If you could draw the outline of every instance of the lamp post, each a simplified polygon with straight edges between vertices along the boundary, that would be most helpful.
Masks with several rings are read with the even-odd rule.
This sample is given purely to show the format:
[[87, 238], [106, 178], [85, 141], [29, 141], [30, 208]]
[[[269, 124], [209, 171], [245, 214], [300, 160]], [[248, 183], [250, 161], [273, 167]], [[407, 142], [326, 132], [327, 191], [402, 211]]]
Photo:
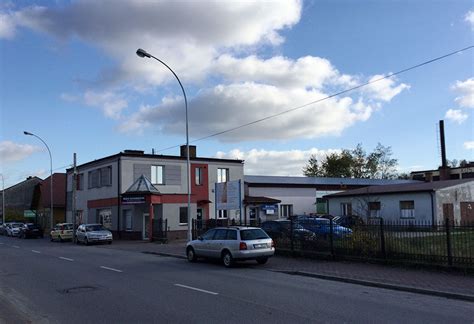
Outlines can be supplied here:
[[161, 60], [142, 49], [138, 49], [136, 52], [137, 55], [142, 58], [153, 58], [162, 64], [171, 71], [177, 80], [180, 86], [183, 93], [185, 105], [185, 111], [186, 133], [186, 152], [187, 174], [187, 221], [188, 225], [187, 236], [188, 240], [192, 240], [191, 221], [191, 207], [190, 209], [191, 201], [191, 192], [190, 188], [191, 184], [190, 177], [190, 166], [189, 145], [188, 122], [188, 114], [187, 99], [185, 91], [183, 86], [180, 80], [174, 71], [165, 63]]
[[5, 208], [5, 195], [4, 178], [3, 174], [4, 173], [0, 174], [2, 177], [2, 224], [5, 224], [5, 213], [6, 215]]
[[24, 130], [24, 135], [32, 136], [38, 138], [46, 147], [48, 151], [50, 158], [50, 207], [50, 226], [52, 230], [54, 220], [53, 211], [53, 182], [52, 163], [52, 157], [51, 152], [48, 146], [44, 140], [38, 136], [32, 133], [25, 131]]

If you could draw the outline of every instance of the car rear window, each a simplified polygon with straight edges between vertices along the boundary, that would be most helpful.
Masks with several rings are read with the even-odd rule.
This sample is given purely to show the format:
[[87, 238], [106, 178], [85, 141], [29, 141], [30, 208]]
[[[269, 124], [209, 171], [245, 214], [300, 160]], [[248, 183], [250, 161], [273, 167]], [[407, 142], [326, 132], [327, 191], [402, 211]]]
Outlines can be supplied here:
[[240, 232], [242, 241], [243, 240], [250, 240], [265, 239], [270, 237], [262, 230], [260, 229], [248, 229], [246, 230], [241, 230]]

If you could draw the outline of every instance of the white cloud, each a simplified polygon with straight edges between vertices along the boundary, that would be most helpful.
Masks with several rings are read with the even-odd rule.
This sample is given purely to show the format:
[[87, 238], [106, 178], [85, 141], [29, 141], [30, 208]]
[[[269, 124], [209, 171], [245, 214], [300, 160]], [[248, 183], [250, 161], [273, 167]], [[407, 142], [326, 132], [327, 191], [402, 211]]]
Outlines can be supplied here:
[[263, 175], [286, 176], [303, 176], [303, 168], [307, 163], [311, 155], [315, 155], [318, 160], [322, 160], [328, 154], [336, 152], [340, 152], [340, 150], [320, 150], [316, 148], [312, 148], [308, 150], [298, 150], [278, 151], [259, 149], [253, 149], [249, 151], [242, 151], [238, 149], [235, 149], [228, 152], [220, 152], [216, 153], [216, 158], [240, 159], [245, 160], [244, 166], [246, 175]]
[[474, 150], [474, 141], [467, 141], [463, 143], [464, 148], [467, 150]]
[[453, 122], [457, 122], [458, 124], [462, 124], [468, 117], [468, 115], [464, 113], [460, 110], [452, 109], [450, 109], [446, 112], [445, 117], [445, 118]]
[[110, 91], [101, 92], [87, 91], [84, 95], [84, 101], [87, 105], [95, 107], [101, 107], [106, 117], [116, 119], [120, 118], [122, 110], [128, 106], [127, 101], [119, 95]]
[[0, 144], [0, 161], [4, 163], [19, 161], [24, 159], [28, 157], [34, 153], [41, 150], [39, 147], [25, 144], [20, 144], [9, 141], [2, 141]]
[[452, 87], [452, 89], [460, 94], [460, 96], [456, 97], [455, 100], [458, 104], [460, 107], [467, 108], [474, 108], [474, 78], [470, 78], [464, 81], [456, 81], [456, 82]]
[[473, 12], [472, 10], [468, 12], [465, 16], [464, 20], [470, 24], [472, 29], [474, 29], [474, 10]]
[[14, 16], [13, 18], [11, 14], [5, 13], [6, 14], [0, 13], [0, 39], [12, 39], [15, 35], [16, 24], [15, 21]]
[[363, 89], [364, 92], [369, 94], [374, 99], [383, 101], [388, 102], [392, 100], [395, 96], [399, 94], [404, 90], [410, 88], [410, 86], [406, 84], [402, 83], [396, 86], [396, 80], [394, 77], [380, 80], [380, 81], [375, 82], [374, 81], [382, 78], [386, 75], [375, 75], [370, 78], [369, 82], [374, 82], [365, 87]]
[[[283, 89], [272, 86], [252, 83], [221, 85], [203, 91], [191, 102], [189, 110], [189, 130], [191, 138], [196, 138], [228, 130], [238, 125], [246, 124], [255, 120], [264, 119], [268, 116], [280, 113], [291, 107], [295, 107], [326, 96], [322, 93], [315, 90], [295, 89]], [[282, 140], [297, 138], [311, 138], [341, 134], [343, 130], [357, 122], [366, 120], [375, 108], [360, 101], [355, 103], [348, 97], [330, 99], [265, 121], [260, 123], [220, 135], [219, 140], [229, 141], [277, 139]], [[151, 125], [158, 125], [163, 133], [183, 134], [185, 126], [182, 98], [169, 98], [156, 107], [143, 107], [124, 122], [121, 127], [122, 131], [139, 131]]]

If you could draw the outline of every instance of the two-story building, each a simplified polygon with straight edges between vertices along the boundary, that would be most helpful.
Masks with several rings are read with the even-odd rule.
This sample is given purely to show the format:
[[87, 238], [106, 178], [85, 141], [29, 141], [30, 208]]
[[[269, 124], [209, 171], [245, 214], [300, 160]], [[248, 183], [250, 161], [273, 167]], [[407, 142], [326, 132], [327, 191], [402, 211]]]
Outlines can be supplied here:
[[[187, 210], [187, 175], [186, 146], [182, 146], [180, 156], [146, 154], [142, 151], [129, 150], [76, 166], [76, 223], [102, 223], [112, 231], [117, 237], [135, 239], [151, 239], [153, 228], [152, 224], [166, 220], [170, 239], [185, 238], [188, 229]], [[243, 183], [243, 160], [237, 160], [196, 157], [196, 146], [190, 146], [191, 210], [191, 218], [199, 220], [216, 219], [239, 219], [239, 210], [215, 210], [215, 183], [239, 180]], [[67, 169], [67, 219], [72, 222], [73, 194], [73, 169]], [[244, 188], [242, 184], [241, 192], [243, 197]]]

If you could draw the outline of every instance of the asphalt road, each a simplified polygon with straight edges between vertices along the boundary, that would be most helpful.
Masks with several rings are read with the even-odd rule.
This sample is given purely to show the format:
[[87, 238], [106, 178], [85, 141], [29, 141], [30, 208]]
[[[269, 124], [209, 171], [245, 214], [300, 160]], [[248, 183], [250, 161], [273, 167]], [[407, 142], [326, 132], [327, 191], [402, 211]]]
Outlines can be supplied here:
[[14, 238], [0, 237], [0, 323], [169, 323], [304, 323], [312, 322], [320, 323], [474, 323], [474, 303], [452, 300], [443, 298], [288, 275], [265, 270], [254, 263], [247, 263], [232, 269], [226, 269], [218, 263], [210, 262], [189, 263], [184, 260], [105, 248], [101, 246], [76, 246], [70, 243], [55, 243], [38, 239], [22, 240]]

